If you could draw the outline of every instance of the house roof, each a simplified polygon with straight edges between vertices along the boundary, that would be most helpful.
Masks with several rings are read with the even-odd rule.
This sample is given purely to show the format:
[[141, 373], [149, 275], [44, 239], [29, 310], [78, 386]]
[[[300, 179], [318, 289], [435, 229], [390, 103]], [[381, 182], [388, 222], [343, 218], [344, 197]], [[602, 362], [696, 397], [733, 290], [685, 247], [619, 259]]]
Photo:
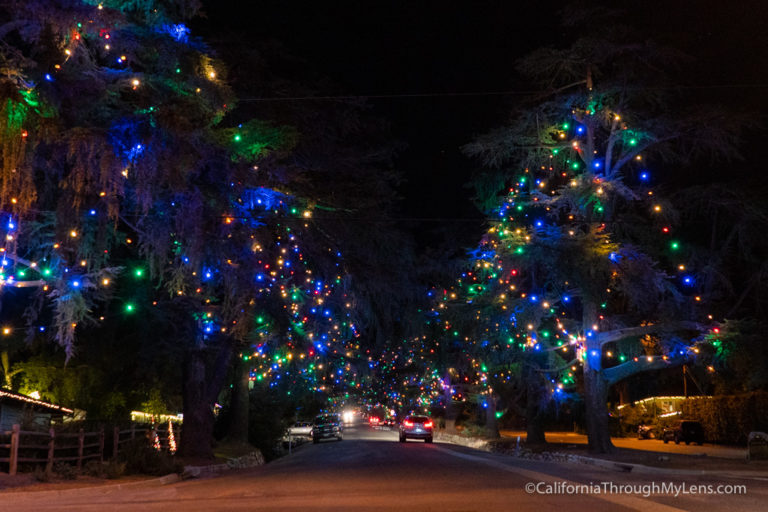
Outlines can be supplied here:
[[36, 407], [47, 409], [51, 412], [56, 412], [64, 414], [73, 414], [74, 411], [71, 409], [21, 394], [2, 389], [0, 389], [0, 402], [16, 402], [22, 405], [30, 405]]

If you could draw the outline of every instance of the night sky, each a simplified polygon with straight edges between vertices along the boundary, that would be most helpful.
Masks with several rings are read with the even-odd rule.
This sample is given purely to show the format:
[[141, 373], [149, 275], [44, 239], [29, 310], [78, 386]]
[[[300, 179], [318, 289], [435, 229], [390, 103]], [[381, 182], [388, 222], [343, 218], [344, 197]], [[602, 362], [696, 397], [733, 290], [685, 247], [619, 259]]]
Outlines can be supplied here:
[[[404, 199], [400, 210], [403, 226], [422, 236], [436, 229], [453, 230], [463, 245], [473, 246], [480, 231], [482, 215], [471, 204], [472, 191], [464, 186], [478, 165], [462, 155], [459, 148], [475, 136], [503, 123], [510, 108], [522, 96], [485, 93], [528, 90], [513, 71], [517, 59], [539, 46], [560, 45], [569, 40], [567, 29], [561, 27], [559, 11], [574, 2], [552, 0], [535, 2], [499, 1], [358, 1], [311, 2], [292, 0], [245, 2], [241, 0], [205, 0], [206, 17], [192, 27], [216, 48], [216, 40], [237, 34], [237, 40], [246, 45], [278, 40], [308, 73], [331, 80], [331, 94], [369, 96], [375, 114], [389, 121], [392, 133], [403, 145], [394, 165], [407, 179], [401, 191]], [[626, 21], [660, 43], [669, 44], [692, 56], [696, 63], [687, 83], [702, 102], [735, 104], [745, 110], [760, 113], [765, 109], [766, 64], [768, 60], [768, 37], [765, 28], [768, 17], [768, 3], [758, 0], [727, 2], [709, 0], [653, 1], [643, 2], [610, 2], [627, 10]], [[748, 158], [738, 166], [742, 173], [754, 174], [758, 161]], [[719, 168], [702, 171], [701, 180], [717, 175]], [[764, 129], [750, 134], [755, 139], [765, 136]], [[436, 236], [427, 237], [428, 243], [440, 244]]]

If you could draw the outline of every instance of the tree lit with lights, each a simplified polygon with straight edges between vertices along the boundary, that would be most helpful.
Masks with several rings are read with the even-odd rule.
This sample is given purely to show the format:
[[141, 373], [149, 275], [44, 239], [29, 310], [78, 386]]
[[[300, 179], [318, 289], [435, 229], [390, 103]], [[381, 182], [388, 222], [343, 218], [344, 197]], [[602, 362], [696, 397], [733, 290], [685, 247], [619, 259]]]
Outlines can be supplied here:
[[524, 351], [548, 351], [559, 356], [540, 371], [549, 376], [549, 392], [554, 395], [576, 390], [576, 371], [582, 379], [590, 449], [599, 452], [613, 451], [608, 432], [607, 392], [609, 387], [637, 373], [683, 364], [695, 353], [709, 321], [695, 278], [700, 269], [689, 265], [684, 235], [674, 229], [675, 206], [655, 190], [656, 174], [670, 171], [696, 153], [726, 154], [734, 149], [727, 127], [711, 126], [718, 116], [708, 110], [670, 112], [660, 106], [673, 101], [667, 88], [643, 88], [640, 76], [651, 74], [644, 64], [662, 58], [656, 47], [640, 45], [626, 53], [614, 41], [580, 40], [567, 50], [539, 50], [523, 61], [520, 69], [534, 80], [549, 81], [551, 69], [569, 69], [558, 77], [553, 93], [518, 113], [512, 125], [496, 130], [468, 145], [466, 150], [494, 169], [476, 180], [479, 197], [489, 213], [490, 226], [476, 255], [477, 272], [472, 285], [502, 305], [515, 332], [510, 341]]

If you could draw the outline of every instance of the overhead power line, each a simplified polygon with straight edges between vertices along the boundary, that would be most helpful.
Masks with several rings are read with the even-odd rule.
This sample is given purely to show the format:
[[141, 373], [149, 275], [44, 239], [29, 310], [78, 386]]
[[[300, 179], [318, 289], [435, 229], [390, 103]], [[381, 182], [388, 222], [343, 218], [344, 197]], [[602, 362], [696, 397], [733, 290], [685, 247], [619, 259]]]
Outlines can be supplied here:
[[[522, 96], [552, 93], [551, 90], [508, 90], [504, 91], [482, 91], [460, 92], [434, 92], [412, 93], [370, 94], [329, 95], [315, 96], [289, 96], [255, 97], [239, 98], [238, 102], [260, 102], [303, 101], [343, 100], [364, 99], [391, 99], [461, 97], [506, 96]], [[642, 87], [638, 89], [655, 90], [681, 90], [734, 89], [761, 89], [768, 88], [768, 84], [761, 84], [731, 84], [709, 85]]]

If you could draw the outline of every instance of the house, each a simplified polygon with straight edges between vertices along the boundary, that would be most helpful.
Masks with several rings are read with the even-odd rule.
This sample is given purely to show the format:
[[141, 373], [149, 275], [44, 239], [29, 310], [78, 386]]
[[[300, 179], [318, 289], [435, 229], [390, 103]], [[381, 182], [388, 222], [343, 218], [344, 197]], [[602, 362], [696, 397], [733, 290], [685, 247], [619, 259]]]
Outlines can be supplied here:
[[655, 418], [662, 418], [682, 415], [682, 404], [687, 400], [711, 399], [711, 396], [693, 396], [689, 397], [681, 396], [655, 396], [636, 401], [631, 404], [624, 404], [617, 407], [621, 414], [622, 409], [628, 406], [638, 408], [641, 413], [651, 415]]
[[28, 429], [49, 429], [52, 420], [61, 420], [65, 416], [73, 415], [74, 411], [70, 409], [25, 395], [9, 391], [5, 389], [0, 389], [0, 432], [11, 430], [14, 424], [19, 424]]

